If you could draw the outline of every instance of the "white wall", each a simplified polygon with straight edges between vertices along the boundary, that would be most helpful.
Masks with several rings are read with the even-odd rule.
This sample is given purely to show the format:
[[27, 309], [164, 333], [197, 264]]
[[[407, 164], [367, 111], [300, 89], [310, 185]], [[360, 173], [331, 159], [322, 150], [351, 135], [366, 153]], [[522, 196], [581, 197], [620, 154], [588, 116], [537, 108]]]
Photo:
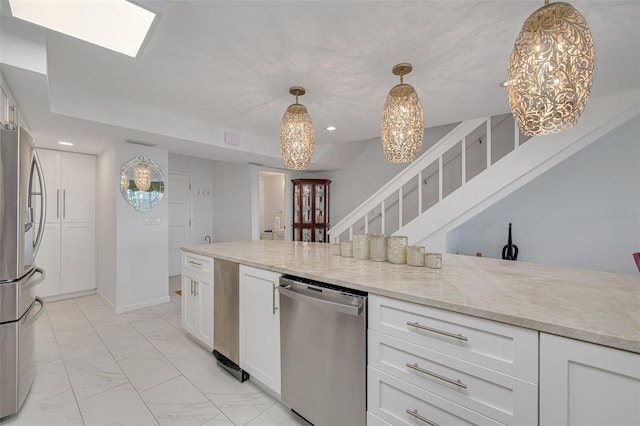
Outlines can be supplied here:
[[213, 191], [213, 241], [218, 242], [251, 239], [251, 231], [252, 205], [251, 200], [252, 194], [251, 167], [247, 165], [213, 161], [213, 181], [212, 185]]
[[[121, 165], [133, 158], [143, 155], [153, 160], [166, 172], [168, 168], [168, 152], [162, 149], [118, 143], [112, 146], [99, 155], [98, 189], [111, 194], [99, 194], [100, 213], [98, 217], [99, 223], [99, 291], [113, 304], [118, 313], [168, 301], [168, 204], [166, 195], [149, 213], [140, 213], [128, 204], [121, 195], [119, 187]], [[149, 225], [144, 223], [144, 217], [153, 216], [159, 218], [160, 224]]]
[[512, 221], [514, 242], [520, 249], [518, 260], [539, 263], [634, 274], [638, 273], [630, 253], [640, 251], [640, 143], [640, 118], [637, 116], [489, 208], [448, 234], [447, 239], [447, 252], [472, 255], [482, 251], [483, 256], [500, 258], [502, 247], [506, 244], [508, 223]]
[[[168, 152], [164, 149], [136, 146], [122, 143], [117, 146], [117, 161], [118, 169], [114, 177], [114, 186], [118, 195], [116, 199], [117, 229], [117, 310], [129, 310], [144, 306], [168, 301], [168, 204], [167, 197], [147, 213], [139, 213], [120, 196], [118, 186], [120, 173], [119, 165], [136, 157], [142, 155], [153, 160], [166, 172], [168, 168]], [[160, 225], [146, 225], [142, 222], [146, 216], [160, 217]]]
[[116, 298], [117, 277], [116, 279], [117, 261], [116, 256], [117, 252], [116, 229], [117, 223], [115, 206], [117, 193], [114, 189], [115, 184], [114, 171], [119, 170], [119, 166], [116, 162], [116, 151], [114, 145], [99, 155], [97, 159], [97, 242], [97, 291], [115, 307], [117, 303]]
[[210, 160], [171, 153], [169, 155], [169, 171], [173, 173], [187, 174], [191, 176], [193, 201], [192, 222], [192, 226], [193, 244], [201, 244], [205, 243], [205, 236], [212, 236], [213, 230], [213, 172], [214, 162]]

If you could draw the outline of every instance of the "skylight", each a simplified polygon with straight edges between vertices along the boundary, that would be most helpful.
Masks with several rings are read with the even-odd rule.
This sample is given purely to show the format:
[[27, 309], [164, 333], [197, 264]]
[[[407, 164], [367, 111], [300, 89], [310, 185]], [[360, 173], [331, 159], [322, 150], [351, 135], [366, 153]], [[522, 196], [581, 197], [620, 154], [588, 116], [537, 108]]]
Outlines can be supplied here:
[[125, 0], [102, 0], [98, 1], [84, 0], [69, 1], [61, 0], [9, 0], [12, 16], [44, 27], [132, 57], [136, 57], [155, 17], [154, 13]]

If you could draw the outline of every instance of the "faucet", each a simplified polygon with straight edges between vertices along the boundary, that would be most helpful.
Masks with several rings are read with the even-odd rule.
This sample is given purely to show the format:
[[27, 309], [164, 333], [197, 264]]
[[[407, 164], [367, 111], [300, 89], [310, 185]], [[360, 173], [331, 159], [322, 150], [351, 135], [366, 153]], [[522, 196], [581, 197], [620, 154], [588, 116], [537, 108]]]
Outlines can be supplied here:
[[211, 236], [207, 235], [204, 238], [205, 242], [209, 244], [211, 244]]

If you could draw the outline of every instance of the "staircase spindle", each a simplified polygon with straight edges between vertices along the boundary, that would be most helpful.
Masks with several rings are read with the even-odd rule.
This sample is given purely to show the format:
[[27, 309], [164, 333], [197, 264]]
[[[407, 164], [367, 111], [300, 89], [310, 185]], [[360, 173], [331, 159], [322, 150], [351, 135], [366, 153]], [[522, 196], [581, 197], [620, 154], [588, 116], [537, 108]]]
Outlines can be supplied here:
[[385, 227], [386, 229], [385, 222], [386, 224], [385, 213], [386, 210], [385, 205], [385, 201], [383, 200], [381, 204], [381, 233], [384, 234], [385, 234]]
[[399, 231], [402, 227], [403, 206], [403, 188], [401, 185], [398, 191], [398, 196], [399, 216], [399, 225], [398, 229]]
[[443, 156], [441, 155], [438, 159], [438, 165], [439, 169], [438, 170], [439, 182], [438, 197], [438, 201], [441, 201], [443, 197]]
[[492, 118], [488, 117], [486, 124], [487, 124], [486, 131], [486, 141], [487, 157], [486, 155], [487, 161], [487, 169], [491, 166], [492, 162]]
[[462, 147], [461, 152], [461, 186], [463, 186], [466, 182], [466, 136], [464, 136], [461, 143]]
[[514, 150], [518, 148], [520, 144], [519, 138], [520, 140], [520, 135], [519, 128], [517, 124], [514, 119]]
[[418, 191], [418, 217], [422, 212], [422, 205], [423, 189], [422, 185], [423, 177], [423, 173], [421, 170], [418, 175], [418, 187], [417, 185]]
[[369, 215], [367, 212], [365, 215], [364, 221], [365, 219], [364, 228], [364, 233], [367, 234], [368, 234], [368, 227], [369, 219]]

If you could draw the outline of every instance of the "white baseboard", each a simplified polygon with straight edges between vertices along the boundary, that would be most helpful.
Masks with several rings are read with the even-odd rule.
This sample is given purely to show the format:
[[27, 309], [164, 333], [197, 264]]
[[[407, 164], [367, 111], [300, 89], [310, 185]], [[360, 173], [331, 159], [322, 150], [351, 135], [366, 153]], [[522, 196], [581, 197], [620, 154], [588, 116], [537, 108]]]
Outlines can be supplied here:
[[89, 289], [91, 290], [86, 290], [68, 293], [58, 295], [50, 296], [43, 297], [44, 301], [48, 303], [49, 302], [54, 302], [79, 297], [92, 295], [96, 294], [96, 289]]
[[106, 304], [107, 304], [115, 311], [115, 307], [113, 303], [98, 289], [97, 288], [96, 293]]
[[118, 314], [134, 310], [156, 305], [158, 304], [167, 303], [170, 301], [170, 297], [168, 295], [159, 298], [153, 299], [147, 301], [136, 303], [120, 306], [115, 307], [115, 313]]

